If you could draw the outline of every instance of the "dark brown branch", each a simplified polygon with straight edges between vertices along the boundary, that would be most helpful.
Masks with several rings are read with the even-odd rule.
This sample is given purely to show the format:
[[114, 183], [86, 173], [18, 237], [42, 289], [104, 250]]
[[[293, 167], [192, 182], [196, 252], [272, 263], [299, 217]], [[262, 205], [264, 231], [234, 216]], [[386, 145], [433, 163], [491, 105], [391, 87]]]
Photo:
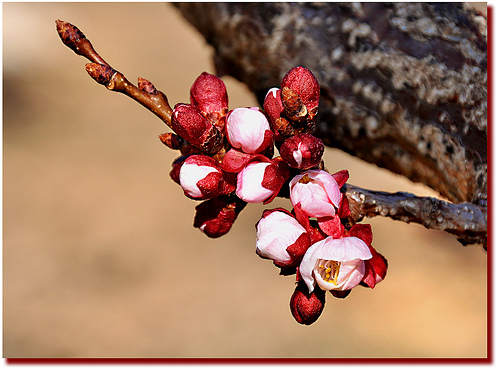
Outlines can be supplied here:
[[110, 90], [122, 93], [128, 96], [136, 101], [152, 112], [171, 128], [171, 119], [172, 109], [165, 94], [158, 90], [148, 81], [142, 78], [138, 78], [138, 88], [129, 82], [123, 74], [113, 69], [94, 49], [91, 43], [77, 27], [67, 22], [57, 20], [56, 25], [59, 35], [64, 44], [74, 51], [77, 54], [85, 57], [93, 63], [87, 64], [86, 69], [90, 76], [94, 78], [97, 82], [105, 86]]
[[391, 193], [368, 190], [348, 184], [343, 188], [348, 199], [351, 212], [350, 218], [353, 223], [360, 221], [365, 217], [384, 216], [400, 221], [419, 223], [429, 229], [444, 231], [456, 235], [461, 243], [465, 245], [481, 242], [486, 250], [487, 232], [487, 223], [485, 211], [476, 205], [464, 202], [456, 204], [429, 197], [418, 197], [412, 194], [403, 192]]

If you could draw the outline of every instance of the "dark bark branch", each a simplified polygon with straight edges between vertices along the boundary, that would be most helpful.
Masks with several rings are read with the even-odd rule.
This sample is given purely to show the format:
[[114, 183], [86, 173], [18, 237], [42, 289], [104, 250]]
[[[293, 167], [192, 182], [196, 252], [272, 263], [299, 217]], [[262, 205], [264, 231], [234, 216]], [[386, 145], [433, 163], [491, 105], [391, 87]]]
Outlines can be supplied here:
[[[348, 3], [176, 3], [177, 7], [188, 21], [192, 23], [215, 49], [214, 60], [218, 73], [232, 75], [247, 85], [261, 100], [270, 87], [279, 86], [282, 76], [293, 66], [302, 65], [312, 70], [320, 82], [322, 94], [318, 118], [317, 133], [325, 143], [429, 186], [454, 203], [467, 202], [478, 206], [485, 221], [487, 213], [487, 67], [486, 18], [467, 3]], [[438, 219], [439, 215], [421, 212], [411, 220], [428, 226], [437, 225], [438, 229], [449, 230]], [[456, 209], [450, 206], [445, 210], [459, 223], [470, 223], [457, 213], [461, 204]], [[486, 233], [480, 232], [477, 238], [462, 240], [486, 243]], [[416, 203], [422, 207], [428, 204]]]
[[418, 197], [412, 194], [403, 192], [391, 193], [368, 190], [348, 184], [343, 189], [348, 199], [351, 212], [350, 219], [352, 223], [360, 222], [364, 217], [382, 216], [409, 223], [413, 222], [421, 224], [429, 229], [444, 231], [456, 235], [461, 243], [465, 245], [469, 244], [482, 243], [486, 249], [487, 229], [487, 222], [484, 216], [486, 211], [476, 205], [465, 202], [456, 204], [429, 197]]

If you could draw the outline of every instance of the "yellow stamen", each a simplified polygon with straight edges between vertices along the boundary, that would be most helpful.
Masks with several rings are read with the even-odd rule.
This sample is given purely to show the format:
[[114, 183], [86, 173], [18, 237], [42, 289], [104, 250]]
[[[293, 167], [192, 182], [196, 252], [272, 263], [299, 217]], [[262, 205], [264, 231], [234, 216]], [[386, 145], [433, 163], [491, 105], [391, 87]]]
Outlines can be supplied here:
[[299, 181], [299, 183], [306, 184], [312, 181], [312, 180], [307, 174], [303, 176]]

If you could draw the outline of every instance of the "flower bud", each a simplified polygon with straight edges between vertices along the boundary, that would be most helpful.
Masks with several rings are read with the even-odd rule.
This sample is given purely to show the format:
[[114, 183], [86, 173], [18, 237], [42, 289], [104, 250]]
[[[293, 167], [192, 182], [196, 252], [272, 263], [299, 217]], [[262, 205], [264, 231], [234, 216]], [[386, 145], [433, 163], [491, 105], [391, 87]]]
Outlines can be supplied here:
[[273, 142], [273, 135], [270, 129], [269, 123], [265, 115], [256, 107], [254, 108], [237, 108], [229, 112], [226, 121], [226, 127], [227, 137], [231, 145], [235, 148], [241, 148], [242, 151], [250, 154], [257, 153], [262, 153], [272, 146]]
[[272, 201], [277, 195], [288, 178], [289, 174], [283, 161], [276, 161], [260, 162], [258, 161], [250, 162], [243, 170], [239, 172], [237, 176], [236, 193], [239, 198], [247, 202], [254, 203], [264, 202], [266, 204]]
[[176, 133], [196, 147], [209, 154], [215, 154], [220, 150], [223, 144], [222, 136], [220, 132], [208, 119], [204, 117], [200, 109], [192, 105], [180, 103], [174, 106], [171, 122], [172, 128]]
[[198, 228], [210, 238], [217, 238], [227, 233], [232, 226], [241, 210], [245, 207], [246, 203], [242, 201], [233, 195], [234, 196], [220, 196], [203, 202], [196, 206], [196, 212], [194, 220], [194, 226]]
[[290, 307], [292, 315], [299, 324], [309, 325], [315, 322], [321, 314], [325, 304], [325, 291], [318, 288], [309, 293], [307, 287], [303, 281], [299, 281], [291, 297], [290, 303]]
[[275, 87], [270, 89], [266, 95], [263, 105], [264, 111], [270, 120], [271, 123], [274, 123], [281, 115], [284, 109], [281, 99], [281, 90]]
[[226, 87], [223, 81], [216, 76], [206, 72], [201, 73], [190, 88], [190, 100], [191, 104], [199, 108], [202, 112], [207, 113], [220, 112], [228, 109], [228, 97]]
[[274, 264], [281, 268], [285, 268], [297, 265], [311, 243], [307, 232], [292, 215], [283, 209], [278, 208], [271, 210], [266, 210], [257, 225], [256, 253], [261, 257], [273, 260]]
[[282, 80], [281, 87], [282, 90], [286, 87], [292, 90], [299, 95], [301, 101], [307, 109], [311, 118], [316, 115], [319, 104], [320, 94], [320, 89], [319, 84], [316, 78], [309, 69], [298, 65], [297, 67], [293, 68], [286, 74]]
[[308, 169], [319, 166], [323, 155], [324, 149], [323, 141], [311, 134], [306, 133], [302, 133], [289, 138], [279, 147], [280, 154], [283, 159], [290, 167], [300, 169]]
[[316, 217], [331, 216], [335, 215], [335, 208], [339, 206], [342, 195], [337, 183], [330, 174], [322, 170], [309, 170], [294, 177], [290, 182], [290, 198], [292, 205], [301, 204], [301, 208], [309, 217]]
[[179, 182], [185, 193], [188, 197], [196, 199], [206, 199], [215, 197], [221, 194], [224, 189], [224, 180], [223, 173], [216, 161], [212, 158], [204, 155], [190, 155], [184, 162], [180, 168], [179, 175]]
[[180, 173], [180, 169], [185, 160], [190, 156], [185, 156], [183, 155], [178, 157], [174, 160], [172, 164], [172, 168], [169, 174], [172, 180], [176, 183], [180, 184], [179, 173]]

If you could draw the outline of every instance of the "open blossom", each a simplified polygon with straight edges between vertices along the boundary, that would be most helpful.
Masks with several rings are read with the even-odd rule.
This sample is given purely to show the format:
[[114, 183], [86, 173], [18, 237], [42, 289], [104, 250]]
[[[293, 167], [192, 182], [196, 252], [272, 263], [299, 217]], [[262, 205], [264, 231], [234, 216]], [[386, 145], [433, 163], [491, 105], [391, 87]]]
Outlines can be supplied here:
[[202, 155], [191, 155], [182, 164], [179, 171], [179, 182], [186, 195], [195, 199], [207, 199], [220, 195], [223, 189], [224, 183], [223, 173], [215, 160], [210, 157]]
[[315, 284], [325, 291], [336, 290], [344, 291], [352, 289], [360, 283], [365, 274], [365, 266], [364, 261], [373, 258], [369, 248], [364, 241], [356, 237], [347, 237], [335, 239], [331, 236], [314, 244], [307, 250], [299, 267], [300, 273], [310, 292], [314, 290]]
[[294, 177], [290, 182], [290, 199], [294, 207], [299, 203], [302, 210], [310, 217], [318, 217], [333, 216], [336, 212], [335, 208], [339, 206], [342, 196], [338, 185], [334, 178], [327, 172], [322, 170], [309, 170]]
[[286, 267], [296, 265], [299, 260], [304, 254], [310, 244], [310, 240], [307, 232], [292, 215], [285, 210], [279, 209], [268, 210], [264, 211], [263, 216], [260, 220], [257, 225], [256, 253], [261, 257], [271, 259], [279, 267]]
[[226, 127], [227, 137], [231, 145], [235, 148], [241, 149], [244, 153], [260, 153], [266, 150], [272, 145], [273, 137], [268, 120], [264, 114], [256, 107], [250, 108], [237, 108], [229, 112], [226, 121]]

